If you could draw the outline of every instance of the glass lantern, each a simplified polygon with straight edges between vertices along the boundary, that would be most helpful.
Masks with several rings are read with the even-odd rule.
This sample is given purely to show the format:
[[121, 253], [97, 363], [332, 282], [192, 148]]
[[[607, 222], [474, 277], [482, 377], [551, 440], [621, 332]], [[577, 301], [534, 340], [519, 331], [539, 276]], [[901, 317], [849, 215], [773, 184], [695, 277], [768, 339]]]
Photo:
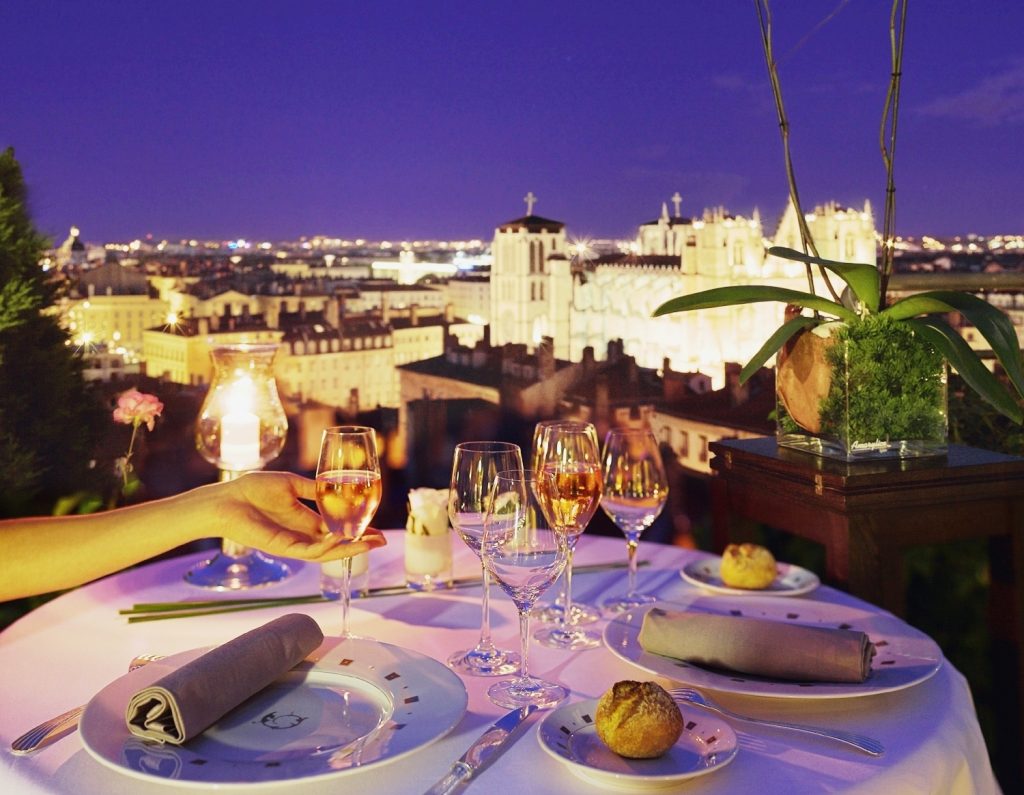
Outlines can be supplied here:
[[[214, 371], [210, 387], [201, 409], [196, 428], [196, 446], [205, 459], [219, 468], [221, 481], [231, 480], [251, 471], [259, 469], [279, 455], [284, 445], [287, 431], [287, 420], [277, 390], [273, 367], [277, 344], [241, 344], [215, 346], [210, 350]], [[219, 590], [240, 590], [278, 582], [293, 573], [287, 564], [224, 538], [220, 552], [210, 560], [201, 563], [186, 573], [185, 580], [191, 584]]]

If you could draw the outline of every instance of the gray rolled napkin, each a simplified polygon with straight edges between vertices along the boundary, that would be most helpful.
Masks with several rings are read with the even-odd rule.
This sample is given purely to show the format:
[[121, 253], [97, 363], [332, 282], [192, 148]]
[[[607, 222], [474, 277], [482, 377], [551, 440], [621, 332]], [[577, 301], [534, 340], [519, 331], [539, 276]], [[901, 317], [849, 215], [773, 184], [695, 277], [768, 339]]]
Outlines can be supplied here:
[[295, 666], [323, 642], [323, 634], [317, 623], [307, 615], [295, 613], [281, 617], [221, 645], [182, 666], [135, 694], [129, 701], [126, 712], [127, 725], [132, 734], [151, 740], [180, 744], [199, 734], [245, 700], [261, 690]]
[[648, 652], [705, 666], [784, 680], [856, 683], [866, 681], [875, 648], [865, 633], [853, 630], [795, 624], [754, 618], [674, 611], [653, 608], [645, 615], [638, 637], [641, 647]]

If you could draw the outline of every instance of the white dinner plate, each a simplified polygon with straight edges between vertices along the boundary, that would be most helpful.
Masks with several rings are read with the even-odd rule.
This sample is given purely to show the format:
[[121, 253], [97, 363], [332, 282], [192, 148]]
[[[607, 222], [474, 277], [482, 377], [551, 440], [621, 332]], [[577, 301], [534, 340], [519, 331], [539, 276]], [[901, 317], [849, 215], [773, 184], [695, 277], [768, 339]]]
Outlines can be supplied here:
[[684, 729], [677, 743], [660, 757], [652, 759], [626, 759], [609, 750], [598, 737], [594, 723], [597, 701], [592, 699], [565, 705], [552, 712], [538, 725], [537, 736], [542, 748], [584, 781], [605, 787], [636, 791], [673, 787], [683, 780], [719, 770], [733, 760], [738, 750], [737, 738], [731, 727], [719, 715], [693, 705], [679, 705], [684, 721]]
[[155, 661], [112, 682], [89, 701], [79, 725], [85, 749], [103, 764], [130, 776], [201, 789], [274, 785], [286, 780], [336, 777], [395, 760], [439, 739], [457, 725], [465, 712], [468, 698], [463, 682], [447, 666], [417, 652], [374, 640], [329, 638], [300, 665], [235, 709], [200, 735], [180, 746], [144, 740], [128, 732], [125, 716], [127, 703], [134, 693], [207, 650], [197, 649]]
[[811, 592], [821, 584], [817, 575], [806, 569], [792, 564], [776, 563], [778, 573], [774, 581], [764, 589], [741, 589], [728, 586], [723, 582], [720, 571], [721, 563], [721, 556], [710, 556], [691, 561], [684, 566], [680, 573], [683, 579], [692, 584], [714, 593], [741, 596], [767, 595], [788, 597], [801, 595]]
[[802, 682], [777, 680], [722, 670], [714, 670], [683, 661], [645, 652], [637, 640], [644, 615], [654, 605], [646, 605], [621, 614], [610, 621], [604, 631], [604, 642], [613, 653], [643, 670], [695, 687], [730, 693], [775, 697], [824, 699], [867, 696], [911, 687], [932, 677], [942, 665], [942, 651], [933, 639], [890, 614], [856, 607], [811, 600], [783, 601], [769, 597], [733, 597], [699, 595], [680, 603], [659, 603], [659, 607], [724, 615], [738, 615], [768, 620], [864, 631], [877, 648], [868, 678], [862, 683]]

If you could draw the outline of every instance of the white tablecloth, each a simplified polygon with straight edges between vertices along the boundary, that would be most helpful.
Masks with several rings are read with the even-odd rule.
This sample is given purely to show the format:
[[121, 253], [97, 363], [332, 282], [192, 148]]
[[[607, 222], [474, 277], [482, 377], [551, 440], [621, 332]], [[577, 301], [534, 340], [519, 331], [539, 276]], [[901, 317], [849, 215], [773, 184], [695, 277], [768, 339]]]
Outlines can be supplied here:
[[[883, 793], [998, 793], [966, 680], [947, 662], [931, 680], [905, 690], [859, 698], [816, 700], [773, 699], [725, 694], [718, 700], [748, 714], [848, 729], [879, 738], [887, 749], [880, 759], [791, 733], [735, 724], [741, 750], [731, 765], [683, 783], [678, 790], [695, 793], [777, 793], [812, 792]], [[145, 653], [171, 653], [220, 643], [288, 611], [280, 608], [129, 625], [116, 611], [137, 602], [203, 598], [204, 593], [182, 582], [183, 574], [202, 554], [149, 564], [72, 591], [32, 612], [0, 634], [0, 736], [5, 750], [16, 736], [37, 722], [90, 699], [101, 688], [124, 673], [131, 657]], [[444, 661], [454, 649], [471, 647], [478, 638], [480, 590], [471, 588], [435, 593], [354, 600], [352, 631], [416, 650]], [[464, 676], [469, 699], [466, 715], [452, 733], [403, 759], [335, 779], [260, 787], [260, 792], [299, 795], [345, 791], [405, 795], [427, 790], [503, 710], [490, 703], [485, 691], [493, 680]], [[75, 734], [32, 756], [19, 758], [6, 751], [0, 766], [0, 792], [16, 794], [41, 792], [108, 795], [181, 791], [178, 786], [129, 778], [94, 761]], [[540, 748], [535, 733], [541, 713], [531, 717], [527, 731], [470, 786], [470, 792], [515, 793], [595, 792]], [[595, 698], [619, 679], [656, 679], [603, 648], [578, 652], [553, 650], [532, 644], [530, 671], [570, 686], [573, 699]], [[651, 564], [639, 571], [640, 586], [668, 601], [693, 592], [677, 573], [695, 552], [644, 542], [639, 556]], [[389, 546], [372, 554], [372, 585], [402, 582], [402, 532], [388, 532]], [[574, 595], [592, 603], [625, 589], [625, 571], [581, 574], [574, 578]], [[496, 587], [492, 593], [493, 637], [501, 645], [518, 648], [518, 627], [511, 601]], [[584, 537], [576, 554], [577, 563], [616, 561], [625, 558], [625, 543], [620, 539]], [[294, 595], [317, 591], [318, 567], [305, 564], [290, 580], [250, 595]], [[315, 618], [328, 635], [339, 631], [340, 605], [328, 603], [297, 607]], [[479, 572], [477, 559], [455, 538], [456, 577]], [[845, 594], [823, 587], [802, 598], [845, 604], [862, 604]]]

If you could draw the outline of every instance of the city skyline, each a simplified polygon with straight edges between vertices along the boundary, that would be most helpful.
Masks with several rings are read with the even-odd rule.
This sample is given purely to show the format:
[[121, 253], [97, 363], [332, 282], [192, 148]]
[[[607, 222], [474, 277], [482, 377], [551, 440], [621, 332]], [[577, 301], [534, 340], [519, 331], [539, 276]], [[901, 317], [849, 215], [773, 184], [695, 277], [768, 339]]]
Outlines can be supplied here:
[[[490, 239], [496, 225], [525, 213], [524, 195], [537, 195], [536, 213], [565, 222], [575, 236], [629, 238], [679, 191], [685, 216], [719, 204], [741, 215], [760, 210], [769, 234], [787, 199], [782, 154], [753, 3], [640, 3], [626, 10], [619, 3], [519, 3], [515, 9], [476, 3], [185, 3], [163, 8], [101, 1], [85, 5], [17, 0], [4, 8], [5, 56], [0, 85], [6, 108], [0, 119], [0, 146], [13, 146], [22, 165], [37, 226], [59, 242], [73, 223], [89, 241], [129, 240], [137, 237], [282, 240], [317, 235], [374, 239]], [[904, 235], [1016, 234], [1024, 231], [1024, 213], [1016, 198], [1016, 139], [1024, 122], [1024, 61], [1012, 53], [1024, 10], [941, 2], [910, 7], [896, 166], [897, 232]], [[888, 3], [802, 1], [773, 4], [776, 49], [790, 122], [797, 178], [806, 210], [831, 199], [854, 207], [871, 200], [879, 227], [884, 173], [878, 149], [878, 130], [888, 74]]]

